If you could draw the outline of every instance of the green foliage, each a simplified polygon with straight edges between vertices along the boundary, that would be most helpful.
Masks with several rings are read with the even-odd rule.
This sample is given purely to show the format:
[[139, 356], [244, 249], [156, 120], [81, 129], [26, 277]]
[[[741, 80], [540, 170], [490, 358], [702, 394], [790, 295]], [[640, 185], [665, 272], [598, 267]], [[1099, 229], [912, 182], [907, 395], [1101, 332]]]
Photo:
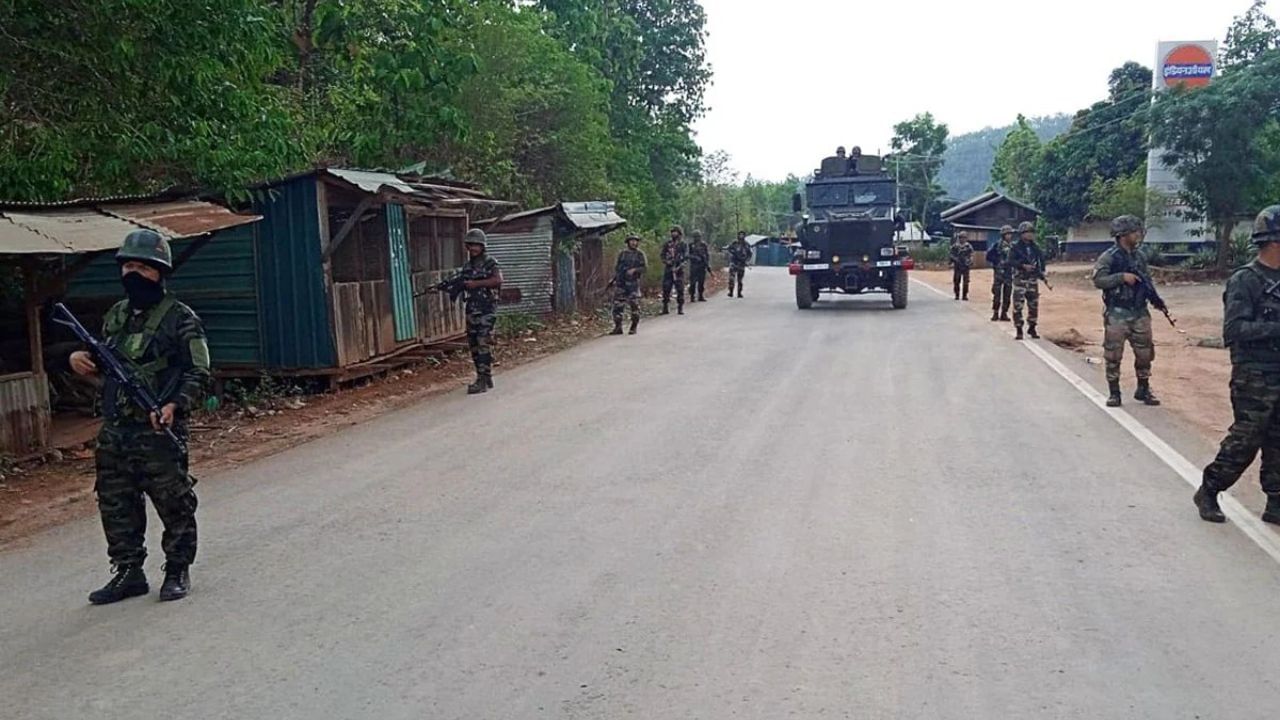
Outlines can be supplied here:
[[225, 384], [222, 397], [224, 403], [243, 408], [269, 408], [277, 402], [302, 395], [305, 391], [302, 386], [288, 379], [278, 378], [264, 373], [254, 379], [232, 379]]
[[1133, 215], [1141, 218], [1146, 215], [1146, 210], [1150, 203], [1158, 204], [1160, 200], [1157, 191], [1146, 189], [1146, 169], [1144, 165], [1129, 176], [1112, 179], [1094, 178], [1089, 191], [1089, 216], [1101, 220], [1107, 220], [1123, 215]]
[[916, 261], [924, 263], [947, 263], [950, 258], [950, 244], [944, 241], [939, 241], [926, 246], [911, 250], [911, 255]]
[[1275, 20], [1266, 12], [1267, 0], [1254, 0], [1248, 11], [1243, 15], [1235, 17], [1227, 33], [1219, 59], [1224, 73], [1229, 73], [1250, 64], [1269, 51], [1280, 48], [1280, 31]]
[[898, 175], [903, 204], [909, 211], [912, 219], [920, 222], [927, 228], [937, 227], [941, 207], [939, 201], [944, 192], [937, 182], [937, 177], [943, 165], [949, 132], [948, 125], [937, 122], [931, 113], [925, 112], [895, 125], [891, 146], [893, 153], [888, 159], [889, 172]]
[[499, 315], [495, 325], [495, 332], [502, 337], [513, 337], [532, 333], [545, 327], [539, 320], [537, 316], [526, 313], [509, 314]]
[[[952, 137], [948, 141], [943, 165], [936, 179], [948, 198], [959, 201], [971, 198], [987, 190], [989, 185], [996, 151], [1016, 125], [987, 129]], [[1065, 114], [1041, 118], [1032, 118], [1028, 121], [1042, 142], [1047, 142], [1067, 131], [1073, 119]]]
[[1005, 138], [995, 156], [991, 172], [991, 181], [1015, 197], [1025, 200], [1030, 198], [1043, 153], [1042, 144], [1036, 132], [1027, 119], [1020, 113], [1014, 128]]
[[1217, 266], [1218, 262], [1218, 253], [1210, 249], [1203, 249], [1181, 263], [1181, 267], [1186, 269], [1199, 270], [1213, 268]]

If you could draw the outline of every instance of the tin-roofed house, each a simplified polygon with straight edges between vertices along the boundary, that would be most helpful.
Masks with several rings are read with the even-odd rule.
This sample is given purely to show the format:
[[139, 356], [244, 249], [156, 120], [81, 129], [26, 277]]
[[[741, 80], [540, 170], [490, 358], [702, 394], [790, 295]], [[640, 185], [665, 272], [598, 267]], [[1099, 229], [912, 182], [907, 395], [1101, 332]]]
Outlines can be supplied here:
[[[184, 295], [204, 277], [218, 272], [217, 268], [236, 262], [252, 235], [258, 216], [237, 214], [211, 203], [165, 195], [124, 198], [70, 201], [58, 203], [0, 203], [0, 266], [22, 279], [21, 297], [3, 297], [4, 312], [0, 314], [0, 452], [21, 456], [37, 453], [56, 442], [56, 429], [71, 424], [91, 435], [94, 421], [52, 424], [53, 411], [79, 393], [92, 408], [93, 388], [74, 380], [58, 366], [77, 344], [71, 334], [42, 318], [41, 306], [51, 299], [64, 299], [90, 331], [97, 331], [106, 308], [123, 295], [113, 254], [128, 233], [141, 228], [150, 228], [172, 239], [175, 269], [169, 285]], [[226, 288], [200, 308], [212, 343], [226, 347], [236, 344], [226, 320], [237, 313], [236, 288]], [[97, 272], [103, 297], [100, 303], [87, 302], [85, 295], [76, 296], [72, 289], [83, 286], [93, 267], [106, 268]]]
[[627, 221], [616, 213], [615, 203], [606, 201], [568, 202], [493, 218], [475, 223], [488, 233], [490, 254], [502, 265], [504, 280], [503, 301], [498, 308], [499, 314], [565, 312], [598, 306], [604, 296], [610, 273], [604, 263], [603, 239], [606, 234], [624, 226]]

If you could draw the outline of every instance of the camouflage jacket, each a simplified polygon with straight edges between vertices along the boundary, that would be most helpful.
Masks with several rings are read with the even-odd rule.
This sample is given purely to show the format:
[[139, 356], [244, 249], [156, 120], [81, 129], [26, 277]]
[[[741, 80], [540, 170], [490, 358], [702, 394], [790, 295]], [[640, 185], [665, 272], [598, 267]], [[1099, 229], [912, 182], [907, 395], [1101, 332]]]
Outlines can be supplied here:
[[1149, 279], [1149, 271], [1145, 257], [1141, 252], [1128, 252], [1117, 242], [1099, 257], [1095, 264], [1092, 278], [1094, 286], [1103, 292], [1103, 299], [1106, 307], [1105, 314], [1113, 318], [1132, 319], [1150, 315], [1148, 308], [1148, 299], [1140, 284], [1130, 286], [1124, 282], [1123, 273], [1131, 273]]
[[966, 270], [972, 268], [974, 249], [971, 243], [966, 241], [959, 243], [952, 243], [950, 250], [950, 261], [957, 269]]
[[[500, 290], [496, 288], [476, 288], [467, 290], [464, 295], [466, 310], [470, 313], [484, 313], [495, 312]], [[484, 254], [477, 257], [468, 259], [467, 263], [460, 270], [466, 280], [486, 280], [494, 277], [500, 272], [500, 264], [488, 254]]]
[[638, 288], [647, 266], [647, 258], [641, 250], [637, 249], [624, 248], [619, 254], [615, 265], [614, 278], [614, 284], [628, 290], [632, 290]]
[[696, 240], [688, 245], [688, 253], [691, 269], [700, 270], [706, 270], [710, 265], [710, 246], [704, 240]]
[[1223, 295], [1224, 309], [1223, 339], [1231, 352], [1233, 365], [1268, 371], [1280, 371], [1280, 270], [1274, 270], [1256, 261], [1236, 271], [1229, 280]]
[[663, 246], [661, 250], [661, 261], [670, 269], [679, 269], [687, 259], [688, 255], [688, 245], [682, 240], [668, 240]]
[[1002, 239], [991, 246], [988, 250], [985, 257], [989, 266], [993, 269], [995, 277], [999, 281], [1007, 283], [1012, 281], [1013, 269], [1009, 262], [1013, 247], [1012, 243], [1006, 242]]
[[[1010, 252], [1008, 259], [1012, 274], [1015, 279], [1025, 281], [1036, 281], [1040, 275], [1044, 271], [1045, 265], [1043, 254], [1038, 245], [1033, 242], [1020, 241], [1015, 244]], [[1035, 269], [1031, 271], [1024, 270], [1023, 265], [1032, 265]]]
[[[135, 310], [126, 299], [117, 303], [106, 313], [102, 337], [134, 368], [162, 405], [174, 402], [177, 408], [176, 418], [180, 424], [198, 404], [211, 378], [210, 359], [206, 336], [200, 320], [192, 310], [167, 293], [162, 301], [148, 310]], [[122, 388], [108, 380], [102, 387], [102, 405], [106, 422], [114, 426], [149, 423], [146, 412], [135, 405]]]
[[752, 254], [751, 246], [744, 240], [736, 240], [729, 245], [727, 251], [731, 266], [736, 269], [745, 268], [749, 262]]

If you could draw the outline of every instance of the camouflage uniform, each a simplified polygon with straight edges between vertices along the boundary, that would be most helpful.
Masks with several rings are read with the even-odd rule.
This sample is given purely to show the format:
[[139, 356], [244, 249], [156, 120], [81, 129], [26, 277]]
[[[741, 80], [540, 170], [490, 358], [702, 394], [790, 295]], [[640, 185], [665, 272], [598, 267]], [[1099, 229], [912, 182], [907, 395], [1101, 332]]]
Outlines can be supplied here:
[[684, 240], [678, 238], [668, 240], [661, 249], [661, 259], [664, 265], [664, 270], [662, 284], [662, 301], [664, 314], [669, 312], [669, 304], [674, 289], [678, 310], [682, 314], [684, 303], [684, 283], [685, 275], [684, 264], [688, 255], [688, 247]]
[[635, 335], [640, 319], [641, 280], [647, 267], [647, 259], [644, 253], [638, 249], [624, 248], [619, 254], [615, 267], [613, 290], [612, 317], [615, 325], [615, 333], [620, 334], [624, 308], [629, 306], [631, 321], [630, 333]]
[[[101, 391], [105, 420], [98, 436], [95, 490], [111, 562], [117, 566], [141, 566], [146, 556], [145, 542], [146, 514], [143, 495], [149, 496], [164, 526], [162, 545], [168, 564], [184, 567], [195, 561], [197, 546], [196, 497], [188, 470], [188, 455], [166, 436], [153, 430], [147, 413], [133, 403], [123, 389], [108, 380]], [[128, 300], [117, 303], [105, 316], [103, 336], [111, 346], [138, 369], [140, 377], [150, 386], [161, 404], [175, 403], [177, 407], [172, 430], [186, 442], [188, 414], [197, 406], [211, 375], [206, 337], [200, 321], [191, 309], [166, 294], [160, 303], [146, 310], [134, 309]]]
[[993, 272], [992, 297], [992, 320], [1009, 320], [1008, 313], [1011, 305], [1013, 281], [1013, 269], [1009, 261], [1013, 247], [1013, 243], [1007, 240], [1014, 231], [1012, 227], [1006, 226], [1001, 230], [1001, 239], [989, 248], [985, 257]]
[[[1280, 269], [1273, 269], [1256, 260], [1238, 271], [1229, 279], [1224, 294], [1224, 342], [1230, 349], [1232, 368], [1230, 387], [1234, 421], [1214, 460], [1203, 472], [1203, 483], [1195, 498], [1203, 520], [1225, 522], [1215, 495], [1230, 488], [1262, 451], [1261, 485], [1269, 500], [1262, 519], [1280, 525]], [[1272, 206], [1263, 211], [1255, 223], [1254, 242], [1260, 245], [1280, 241], [1280, 206]]]
[[974, 248], [966, 239], [959, 242], [953, 242], [950, 248], [950, 262], [953, 268], [953, 288], [956, 299], [967, 299], [970, 281], [970, 272], [972, 267]]
[[1130, 252], [1117, 243], [1102, 254], [1095, 263], [1093, 277], [1094, 286], [1103, 291], [1104, 304], [1104, 357], [1106, 364], [1106, 377], [1109, 383], [1119, 382], [1126, 339], [1132, 347], [1135, 358], [1135, 375], [1140, 381], [1149, 379], [1155, 354], [1151, 317], [1148, 307], [1148, 299], [1139, 286], [1124, 284], [1123, 273], [1130, 273], [1144, 277], [1150, 277], [1145, 257], [1139, 251]]
[[[1019, 240], [1014, 246], [1009, 257], [1009, 262], [1012, 267], [1013, 279], [1013, 321], [1020, 337], [1024, 320], [1023, 307], [1026, 306], [1026, 321], [1032, 336], [1035, 337], [1039, 313], [1039, 277], [1043, 273], [1045, 265], [1043, 255], [1039, 247], [1032, 241]], [[1031, 271], [1024, 270], [1022, 265], [1032, 265], [1035, 269]]]
[[742, 293], [746, 268], [752, 256], [752, 249], [745, 239], [739, 238], [729, 245], [727, 251], [729, 258], [730, 265], [728, 294], [732, 296], [736, 285], [738, 297], [742, 297]]
[[[487, 382], [492, 374], [492, 359], [491, 337], [496, 321], [496, 309], [499, 291], [493, 288], [475, 288], [464, 291], [465, 310], [469, 348], [478, 378]], [[499, 263], [486, 253], [476, 257], [469, 258], [467, 264], [463, 266], [462, 271], [466, 280], [486, 280], [495, 277], [500, 271]]]
[[690, 276], [688, 293], [690, 302], [705, 301], [705, 284], [710, 265], [710, 246], [702, 238], [700, 234], [695, 233], [693, 242], [689, 246], [688, 252]]

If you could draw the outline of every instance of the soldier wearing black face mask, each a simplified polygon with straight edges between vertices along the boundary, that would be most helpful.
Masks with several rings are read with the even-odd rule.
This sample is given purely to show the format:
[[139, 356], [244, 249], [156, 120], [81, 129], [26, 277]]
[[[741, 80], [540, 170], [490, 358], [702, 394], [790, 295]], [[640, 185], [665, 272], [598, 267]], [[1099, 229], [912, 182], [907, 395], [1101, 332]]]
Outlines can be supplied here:
[[[98, 438], [95, 491], [114, 575], [107, 585], [89, 595], [91, 604], [107, 604], [150, 592], [144, 572], [146, 512], [143, 496], [149, 497], [164, 527], [165, 578], [159, 596], [161, 600], [179, 600], [190, 592], [189, 566], [195, 560], [197, 539], [195, 515], [197, 500], [188, 470], [188, 454], [159, 430], [166, 425], [186, 443], [188, 414], [195, 408], [210, 377], [209, 352], [200, 319], [167, 291], [163, 280], [172, 270], [172, 252], [166, 239], [151, 230], [130, 232], [116, 256], [126, 296], [106, 313], [102, 337], [126, 360], [161, 403], [162, 412], [148, 416], [112, 382], [103, 383], [104, 422]], [[68, 364], [79, 375], [94, 375], [99, 371], [86, 351], [72, 352]]]

